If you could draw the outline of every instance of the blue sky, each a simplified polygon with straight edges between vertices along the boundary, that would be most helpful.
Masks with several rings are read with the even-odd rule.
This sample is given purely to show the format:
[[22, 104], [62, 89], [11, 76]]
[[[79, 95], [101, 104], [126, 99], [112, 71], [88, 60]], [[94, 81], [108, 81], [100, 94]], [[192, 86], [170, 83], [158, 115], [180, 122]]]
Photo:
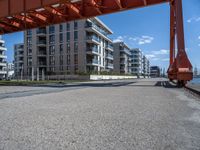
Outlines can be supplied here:
[[[169, 63], [169, 4], [163, 4], [137, 9], [107, 15], [99, 17], [106, 25], [112, 29], [114, 33], [111, 37], [114, 41], [124, 40], [131, 48], [139, 48], [150, 58], [151, 65], [157, 65], [167, 68]], [[200, 59], [199, 61], [200, 52], [200, 0], [183, 0], [184, 19], [185, 35], [185, 39], [187, 52], [190, 59], [193, 65], [200, 68]], [[23, 34], [24, 33], [20, 32], [12, 34], [4, 35], [3, 37], [6, 42], [6, 45], [8, 49], [7, 53], [8, 57], [8, 61], [13, 61], [13, 44], [23, 42]]]

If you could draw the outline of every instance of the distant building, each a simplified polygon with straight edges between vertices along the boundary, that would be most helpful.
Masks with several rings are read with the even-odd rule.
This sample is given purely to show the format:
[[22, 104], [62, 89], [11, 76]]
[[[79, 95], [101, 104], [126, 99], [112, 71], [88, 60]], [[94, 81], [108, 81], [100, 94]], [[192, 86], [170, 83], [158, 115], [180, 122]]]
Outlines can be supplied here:
[[150, 77], [160, 77], [160, 68], [157, 66], [151, 66], [150, 69]]
[[142, 69], [142, 75], [145, 77], [149, 77], [150, 76], [149, 72], [150, 74], [150, 63], [146, 56], [144, 54], [142, 57], [142, 67], [143, 71]]
[[6, 74], [5, 68], [6, 66], [6, 59], [7, 57], [5, 53], [7, 49], [5, 47], [5, 42], [2, 38], [2, 36], [0, 36], [0, 80], [4, 79]]
[[23, 73], [24, 57], [24, 44], [20, 43], [22, 44], [15, 44], [14, 47], [14, 74], [15, 78], [21, 78], [22, 73]]
[[193, 75], [194, 77], [198, 76], [198, 70], [196, 66], [194, 69]]
[[114, 72], [121, 74], [131, 74], [131, 59], [132, 61], [130, 49], [124, 42], [117, 42], [113, 44], [114, 48], [114, 62], [113, 60], [114, 64]]
[[6, 79], [13, 79], [14, 77], [14, 64], [12, 63], [7, 63], [5, 68], [6, 74]]
[[130, 50], [132, 59], [131, 66], [131, 72], [133, 75], [142, 76], [143, 72], [142, 56], [142, 51], [138, 48], [135, 49], [131, 49], [131, 52]]

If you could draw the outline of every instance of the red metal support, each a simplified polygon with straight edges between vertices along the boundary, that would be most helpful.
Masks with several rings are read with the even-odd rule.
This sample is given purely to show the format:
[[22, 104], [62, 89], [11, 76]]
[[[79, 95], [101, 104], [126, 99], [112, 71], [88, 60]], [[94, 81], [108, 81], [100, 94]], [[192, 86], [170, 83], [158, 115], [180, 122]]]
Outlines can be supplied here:
[[[182, 0], [171, 0], [170, 5], [170, 65], [168, 71], [168, 75], [170, 80], [177, 80], [179, 84], [184, 85], [189, 81], [192, 80], [193, 76], [192, 70], [192, 66], [187, 56], [185, 49], [184, 30], [183, 19]], [[175, 39], [176, 39], [177, 44], [177, 55], [175, 59], [174, 60], [175, 48]], [[176, 34], [176, 38], [175, 38], [175, 36]]]

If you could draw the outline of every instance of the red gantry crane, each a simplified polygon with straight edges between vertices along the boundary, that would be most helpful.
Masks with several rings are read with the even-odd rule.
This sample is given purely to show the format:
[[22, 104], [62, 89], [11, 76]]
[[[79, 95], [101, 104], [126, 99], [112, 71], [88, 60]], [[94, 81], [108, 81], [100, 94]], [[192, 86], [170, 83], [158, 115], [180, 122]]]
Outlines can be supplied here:
[[[192, 66], [188, 58], [185, 50], [184, 31], [183, 21], [182, 4], [182, 0], [0, 0], [0, 34], [4, 34], [9, 33], [40, 27], [46, 26], [59, 23], [80, 19], [88, 18], [105, 14], [117, 12], [132, 9], [163, 3], [170, 3], [170, 65], [168, 71], [168, 76], [170, 80], [177, 80], [179, 85], [184, 85], [193, 78]], [[175, 45], [177, 45], [177, 52], [175, 52]]]

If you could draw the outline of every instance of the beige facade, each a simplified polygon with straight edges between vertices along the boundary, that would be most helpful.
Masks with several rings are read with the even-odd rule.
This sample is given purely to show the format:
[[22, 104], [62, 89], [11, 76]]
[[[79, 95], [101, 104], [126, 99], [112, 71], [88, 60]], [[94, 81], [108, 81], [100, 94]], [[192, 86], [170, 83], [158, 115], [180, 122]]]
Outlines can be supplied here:
[[104, 71], [113, 71], [113, 52], [112, 41], [108, 36], [113, 33], [108, 27], [97, 18], [90, 18], [92, 19], [87, 19], [75, 21], [70, 22], [36, 29], [30, 30], [24, 32], [24, 68], [23, 66], [25, 76], [37, 75], [37, 74], [41, 75], [43, 74], [47, 75], [56, 74], [71, 74], [95, 72]]

